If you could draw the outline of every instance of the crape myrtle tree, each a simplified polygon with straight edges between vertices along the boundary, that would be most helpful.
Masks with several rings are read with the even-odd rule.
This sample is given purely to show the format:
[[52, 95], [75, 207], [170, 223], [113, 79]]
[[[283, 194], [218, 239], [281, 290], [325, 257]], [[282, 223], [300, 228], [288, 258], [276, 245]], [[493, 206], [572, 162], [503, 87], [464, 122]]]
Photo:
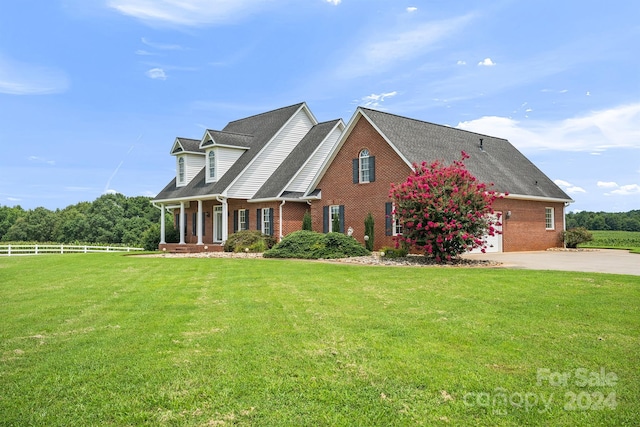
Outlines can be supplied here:
[[488, 185], [480, 182], [465, 168], [464, 160], [470, 157], [463, 150], [460, 160], [455, 161], [450, 165], [444, 165], [440, 162], [414, 164], [413, 170], [405, 182], [391, 185], [390, 196], [395, 204], [392, 213], [402, 228], [402, 233], [394, 237], [397, 247], [413, 248], [424, 253], [438, 262], [450, 261], [466, 251], [479, 247], [485, 252], [486, 243], [482, 237], [487, 234], [492, 236], [500, 232], [495, 227], [501, 225], [499, 216], [495, 214], [492, 205], [495, 200], [504, 196], [488, 189]]

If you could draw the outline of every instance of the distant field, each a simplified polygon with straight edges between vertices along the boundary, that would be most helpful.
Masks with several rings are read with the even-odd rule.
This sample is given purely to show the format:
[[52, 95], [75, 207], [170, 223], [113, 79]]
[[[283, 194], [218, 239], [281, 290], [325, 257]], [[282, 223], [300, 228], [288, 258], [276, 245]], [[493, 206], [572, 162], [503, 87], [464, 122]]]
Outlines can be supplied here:
[[601, 248], [628, 249], [640, 253], [640, 232], [622, 231], [606, 231], [596, 230], [591, 232], [594, 238], [593, 241], [579, 245], [579, 247], [594, 247]]
[[593, 426], [637, 425], [640, 418], [640, 277], [619, 275], [492, 269], [378, 267], [284, 260], [143, 258], [110, 254], [73, 254], [0, 258], [0, 426], [66, 426], [97, 425], [212, 426], [235, 425], [275, 426], [516, 425]]

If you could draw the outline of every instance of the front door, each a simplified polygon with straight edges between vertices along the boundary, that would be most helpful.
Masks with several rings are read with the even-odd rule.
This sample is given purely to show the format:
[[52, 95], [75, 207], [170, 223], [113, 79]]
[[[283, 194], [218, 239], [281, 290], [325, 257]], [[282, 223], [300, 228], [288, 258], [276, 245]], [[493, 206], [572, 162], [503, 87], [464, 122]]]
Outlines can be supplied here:
[[223, 232], [222, 234], [223, 228], [223, 213], [221, 204], [214, 207], [213, 216], [213, 238], [214, 242], [222, 242]]

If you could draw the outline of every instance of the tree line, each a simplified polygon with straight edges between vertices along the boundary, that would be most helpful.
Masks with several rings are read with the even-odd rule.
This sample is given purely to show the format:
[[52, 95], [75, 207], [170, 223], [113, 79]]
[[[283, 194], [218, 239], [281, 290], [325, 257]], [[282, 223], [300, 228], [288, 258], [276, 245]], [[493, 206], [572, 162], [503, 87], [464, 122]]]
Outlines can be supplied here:
[[91, 202], [83, 202], [53, 211], [41, 207], [25, 210], [19, 206], [11, 207], [0, 205], [0, 241], [7, 242], [25, 241], [32, 242], [122, 244], [130, 246], [143, 247], [150, 234], [159, 234], [160, 210], [154, 207], [149, 197], [127, 197], [121, 194], [105, 194]]
[[579, 227], [583, 227], [589, 230], [603, 230], [626, 231], [640, 231], [640, 210], [630, 210], [632, 211], [619, 213], [601, 212], [596, 212], [584, 211], [576, 213], [571, 212], [566, 215], [566, 228], [569, 229]]

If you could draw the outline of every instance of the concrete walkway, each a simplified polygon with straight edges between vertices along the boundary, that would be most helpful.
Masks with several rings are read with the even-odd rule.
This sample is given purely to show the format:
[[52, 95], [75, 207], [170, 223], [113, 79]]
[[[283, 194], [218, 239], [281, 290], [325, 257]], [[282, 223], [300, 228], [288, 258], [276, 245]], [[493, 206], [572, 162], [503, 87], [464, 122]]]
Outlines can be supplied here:
[[517, 252], [482, 254], [464, 254], [463, 258], [474, 259], [483, 259], [492, 260], [503, 263], [503, 267], [540, 270], [554, 270], [624, 274], [640, 276], [640, 254], [632, 254], [625, 250], [598, 249], [586, 251], [551, 251]]

